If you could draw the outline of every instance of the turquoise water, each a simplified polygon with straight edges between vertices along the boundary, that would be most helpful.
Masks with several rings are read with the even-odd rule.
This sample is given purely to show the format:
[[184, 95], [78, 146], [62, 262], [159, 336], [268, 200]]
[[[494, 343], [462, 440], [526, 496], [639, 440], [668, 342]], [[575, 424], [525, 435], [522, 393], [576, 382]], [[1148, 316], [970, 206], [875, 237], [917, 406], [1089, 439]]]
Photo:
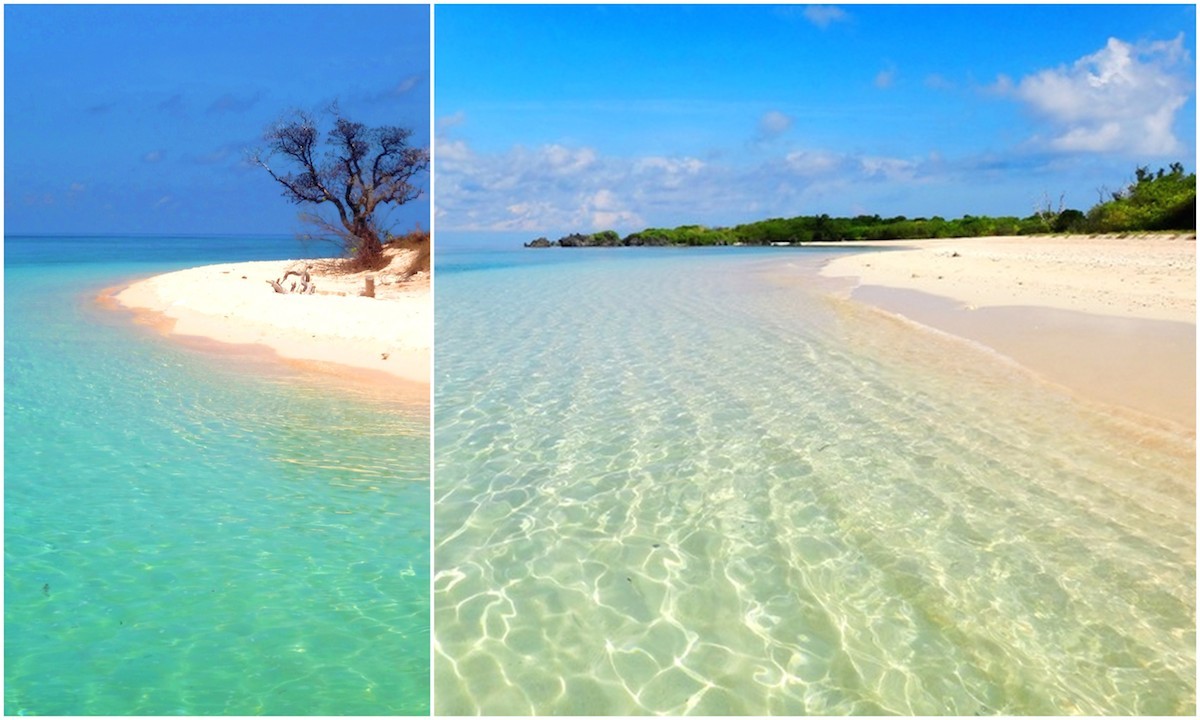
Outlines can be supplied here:
[[5, 238], [5, 508], [5, 714], [326, 714], [427, 714], [429, 710], [429, 409], [373, 399], [280, 364], [190, 350], [132, 323], [129, 314], [100, 308], [94, 299], [100, 290], [132, 277], [209, 262], [295, 257], [311, 252], [289, 240], [256, 238]]
[[982, 349], [829, 295], [813, 274], [826, 255], [814, 250], [473, 250], [439, 247], [436, 293], [435, 440], [435, 712], [442, 714], [1195, 714], [1195, 441], [1073, 399]]

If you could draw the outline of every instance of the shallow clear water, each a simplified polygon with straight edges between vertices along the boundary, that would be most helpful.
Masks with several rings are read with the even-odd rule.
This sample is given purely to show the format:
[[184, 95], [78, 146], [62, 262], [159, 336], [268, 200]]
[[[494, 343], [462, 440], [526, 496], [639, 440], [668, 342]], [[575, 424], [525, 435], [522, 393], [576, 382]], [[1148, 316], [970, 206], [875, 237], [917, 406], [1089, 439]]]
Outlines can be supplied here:
[[277, 363], [203, 353], [183, 347], [94, 302], [98, 291], [133, 277], [201, 263], [303, 256], [292, 240], [252, 238], [5, 238], [5, 714], [426, 714], [429, 710], [429, 409], [373, 400]]
[[811, 289], [822, 255], [809, 250], [576, 250], [447, 252], [438, 250], [435, 392], [435, 712], [443, 714], [1067, 714], [1195, 714], [1195, 439], [1165, 435], [1072, 400], [990, 353]]

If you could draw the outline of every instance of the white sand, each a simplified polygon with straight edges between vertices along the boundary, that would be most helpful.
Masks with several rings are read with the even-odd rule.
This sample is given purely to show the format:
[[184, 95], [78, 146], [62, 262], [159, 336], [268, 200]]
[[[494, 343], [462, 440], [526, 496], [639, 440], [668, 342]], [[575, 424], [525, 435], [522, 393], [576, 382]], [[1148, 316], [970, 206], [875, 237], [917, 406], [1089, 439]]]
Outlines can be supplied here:
[[833, 259], [821, 270], [824, 276], [856, 279], [853, 297], [922, 324], [984, 344], [1046, 379], [1086, 398], [1166, 420], [1194, 434], [1196, 405], [1195, 236], [1157, 236], [1137, 237], [1016, 237], [907, 241], [896, 243], [862, 243], [863, 253]]
[[822, 274], [832, 277], [857, 276], [859, 284], [916, 290], [956, 300], [969, 307], [1036, 306], [1124, 317], [1171, 320], [1195, 323], [1195, 236], [1107, 237], [1062, 236], [949, 239], [856, 244], [865, 248], [894, 248], [886, 252], [863, 253], [835, 259], [826, 265]]
[[[130, 309], [153, 312], [173, 321], [170, 331], [177, 335], [197, 336], [225, 343], [263, 345], [285, 358], [386, 373], [404, 381], [428, 386], [430, 377], [433, 321], [429, 277], [423, 272], [404, 282], [391, 268], [380, 272], [339, 275], [324, 271], [322, 261], [273, 261], [210, 265], [156, 276], [136, 282], [115, 295], [117, 301]], [[312, 264], [317, 293], [310, 295], [276, 293], [266, 281], [281, 278], [286, 269], [300, 269]], [[376, 277], [376, 298], [360, 297], [364, 274]], [[297, 279], [291, 276], [283, 285], [288, 286]], [[404, 265], [400, 262], [393, 262], [392, 269]]]

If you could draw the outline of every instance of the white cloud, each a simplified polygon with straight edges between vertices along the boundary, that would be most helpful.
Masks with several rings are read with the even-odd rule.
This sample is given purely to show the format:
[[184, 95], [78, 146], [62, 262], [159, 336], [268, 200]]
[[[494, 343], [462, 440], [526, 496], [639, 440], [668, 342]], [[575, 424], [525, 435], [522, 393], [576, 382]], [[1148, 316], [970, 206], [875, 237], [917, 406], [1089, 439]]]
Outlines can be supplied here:
[[795, 173], [802, 176], [826, 176], [839, 171], [845, 162], [845, 155], [828, 151], [796, 151], [785, 156], [785, 162], [788, 168]]
[[459, 111], [450, 115], [439, 118], [437, 122], [437, 131], [439, 135], [447, 132], [452, 128], [462, 125], [466, 122], [466, 117], [465, 112]]
[[563, 175], [572, 175], [588, 169], [595, 162], [596, 154], [592, 149], [586, 147], [575, 150], [570, 149], [560, 145], [550, 145], [544, 147], [534, 155], [533, 162], [543, 166], [554, 174]]
[[1064, 134], [1054, 139], [1050, 144], [1057, 150], [1101, 153], [1109, 151], [1119, 146], [1122, 142], [1122, 125], [1117, 122], [1106, 122], [1100, 125], [1079, 126], [1068, 129]]
[[147, 163], [156, 163], [163, 159], [164, 153], [160, 150], [155, 150], [145, 154], [143, 157], [143, 161]]
[[611, 211], [617, 209], [619, 205], [616, 195], [610, 189], [601, 189], [594, 193], [589, 199], [588, 203], [590, 207], [596, 210], [600, 210]]
[[836, 22], [844, 21], [848, 19], [847, 13], [838, 7], [829, 5], [810, 5], [805, 8], [803, 12], [805, 18], [810, 22], [820, 28], [824, 29]]
[[982, 89], [984, 94], [998, 96], [1006, 96], [1015, 93], [1016, 86], [1012, 79], [1004, 74], [999, 74], [994, 84]]
[[762, 140], [771, 140], [780, 136], [789, 130], [793, 123], [793, 118], [785, 113], [776, 110], [772, 110], [765, 113], [760, 119], [758, 125], [758, 137]]
[[1050, 123], [1054, 136], [1045, 143], [1050, 149], [1066, 152], [1110, 153], [1119, 152], [1168, 156], [1184, 149], [1172, 130], [1176, 115], [1191, 93], [1188, 58], [1181, 35], [1172, 41], [1133, 44], [1111, 37], [1104, 48], [1067, 66], [1039, 71], [1014, 83], [1002, 75], [994, 87], [995, 92], [1017, 98]]
[[481, 153], [462, 140], [438, 142], [437, 216], [439, 227], [452, 230], [553, 232], [613, 229], [625, 234], [651, 226], [672, 226], [683, 224], [731, 225], [769, 217], [841, 212], [850, 197], [860, 204], [898, 186], [928, 181], [920, 175], [926, 160], [865, 156], [819, 149], [799, 151], [757, 162], [703, 160], [688, 156], [612, 157], [583, 146], [549, 145], [533, 149], [517, 146], [501, 153]]
[[551, 144], [532, 149], [517, 146], [504, 153], [477, 153], [465, 141], [439, 139], [436, 146], [438, 168], [436, 213], [439, 221], [452, 228], [499, 230], [540, 230], [544, 228], [569, 228], [587, 229], [597, 216], [604, 220], [633, 217], [615, 205], [611, 195], [598, 194], [600, 190], [613, 186], [604, 183], [610, 176], [592, 148]]
[[551, 203], [543, 202], [524, 202], [511, 204], [505, 208], [506, 214], [495, 218], [489, 218], [486, 227], [493, 230], [519, 230], [533, 232], [540, 231], [546, 218], [557, 216], [557, 210]]
[[650, 156], [635, 160], [633, 166], [635, 171], [642, 172], [660, 171], [666, 174], [674, 176], [681, 175], [694, 175], [704, 168], [705, 163], [698, 159], [689, 157], [677, 158], [670, 158], [658, 156]]
[[858, 159], [858, 163], [864, 176], [868, 178], [881, 178], [894, 181], [909, 181], [914, 179], [918, 166], [915, 162], [903, 159], [880, 157], [863, 157]]
[[444, 140], [438, 139], [435, 145], [435, 150], [438, 162], [447, 161], [464, 161], [469, 159], [471, 153], [466, 143], [463, 141]]
[[581, 209], [583, 225], [598, 228], [640, 228], [645, 226], [645, 221], [635, 212], [628, 209], [615, 193], [608, 189], [603, 188], [588, 196]]
[[630, 171], [643, 184], [656, 186], [662, 189], [677, 189], [693, 181], [705, 168], [705, 162], [692, 157], [670, 158], [658, 156], [651, 156], [632, 160]]
[[412, 90], [418, 86], [424, 78], [421, 74], [414, 74], [404, 78], [393, 88], [393, 95], [402, 95]]

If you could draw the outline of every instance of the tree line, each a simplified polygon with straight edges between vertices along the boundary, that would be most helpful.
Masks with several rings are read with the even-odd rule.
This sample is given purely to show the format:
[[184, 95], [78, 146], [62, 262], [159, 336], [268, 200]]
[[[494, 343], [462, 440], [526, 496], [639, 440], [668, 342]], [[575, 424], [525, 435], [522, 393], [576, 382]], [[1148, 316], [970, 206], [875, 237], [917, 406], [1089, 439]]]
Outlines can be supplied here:
[[833, 217], [827, 215], [775, 218], [729, 227], [686, 225], [673, 228], [650, 228], [622, 237], [612, 229], [590, 234], [574, 233], [552, 242], [543, 237], [526, 244], [530, 247], [570, 247], [756, 245], [790, 243], [917, 239], [1070, 233], [1112, 233], [1154, 231], [1196, 231], [1196, 174], [1185, 174], [1181, 163], [1176, 163], [1152, 173], [1146, 166], [1137, 168], [1134, 181], [1085, 212], [1067, 208], [1052, 209], [1048, 202], [1028, 217], [1003, 216], [999, 217], [966, 215], [957, 219], [868, 215]]

